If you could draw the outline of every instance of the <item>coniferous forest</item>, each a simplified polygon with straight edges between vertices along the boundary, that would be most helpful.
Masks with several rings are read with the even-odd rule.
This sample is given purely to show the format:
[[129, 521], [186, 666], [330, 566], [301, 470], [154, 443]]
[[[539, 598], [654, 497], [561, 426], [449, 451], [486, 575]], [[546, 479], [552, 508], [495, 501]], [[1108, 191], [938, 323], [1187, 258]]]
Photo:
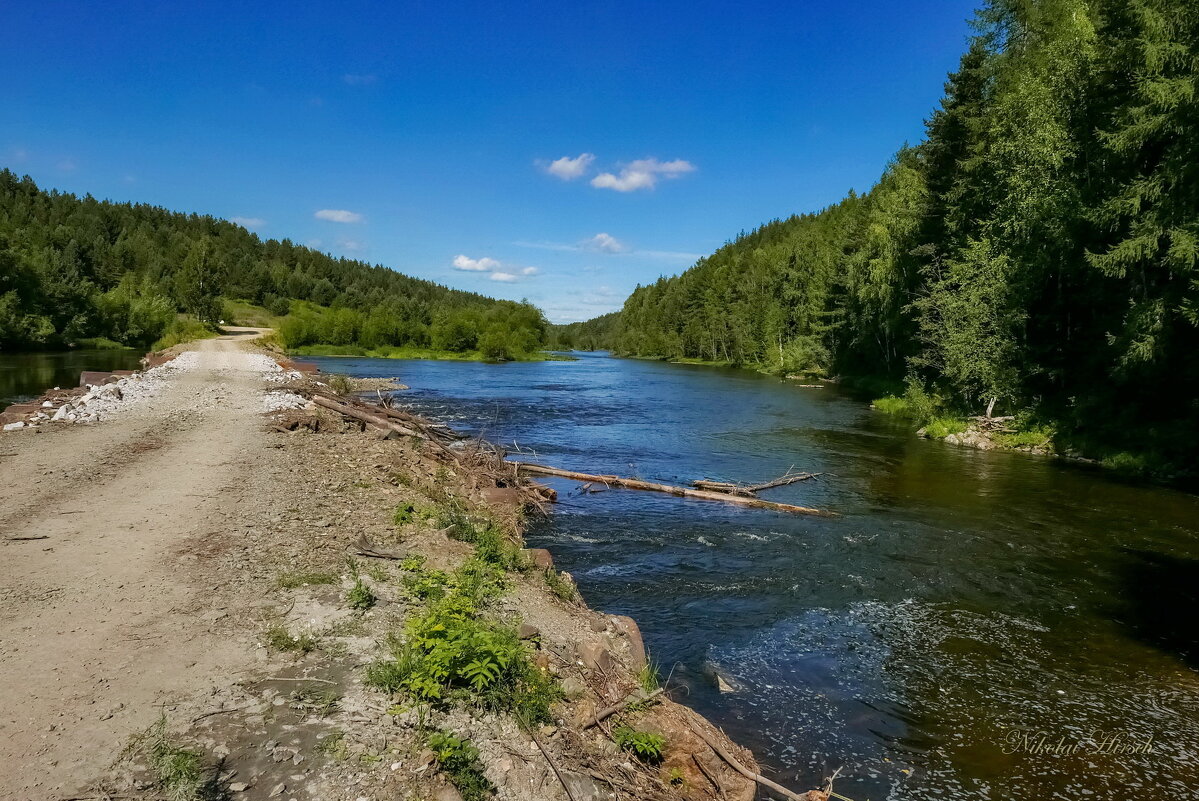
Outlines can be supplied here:
[[1199, 437], [1199, 3], [1183, 0], [993, 0], [977, 16], [977, 34], [947, 83], [941, 105], [927, 121], [925, 142], [901, 149], [873, 188], [818, 212], [770, 222], [734, 240], [680, 275], [637, 288], [601, 341], [625, 355], [724, 362], [786, 373], [828, 374], [879, 387], [889, 384], [904, 397], [892, 399], [926, 421], [941, 415], [1016, 414], [1026, 427], [1052, 428], [1065, 446], [1138, 465], [1194, 470]]
[[32, 180], [0, 169], [0, 349], [53, 348], [102, 340], [147, 347], [181, 324], [180, 313], [192, 324], [177, 336], [186, 337], [224, 317], [226, 299], [246, 300], [281, 318], [280, 333], [288, 348], [317, 344], [372, 349], [393, 346], [480, 353], [491, 358], [514, 358], [538, 349], [544, 341], [546, 324], [540, 311], [530, 305], [496, 300], [409, 277], [387, 268], [335, 257], [288, 241], [263, 240], [241, 226], [209, 216], [177, 213], [144, 204], [113, 203], [39, 188]]

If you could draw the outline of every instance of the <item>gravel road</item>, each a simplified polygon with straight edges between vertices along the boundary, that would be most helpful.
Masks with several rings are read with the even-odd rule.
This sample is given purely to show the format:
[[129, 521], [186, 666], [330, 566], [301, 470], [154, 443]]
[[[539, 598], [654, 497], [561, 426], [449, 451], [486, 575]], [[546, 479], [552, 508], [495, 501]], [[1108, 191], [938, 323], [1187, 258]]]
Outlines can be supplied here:
[[196, 350], [153, 391], [105, 412], [103, 422], [91, 425], [54, 425], [0, 436], [0, 709], [0, 799], [65, 798], [104, 771], [130, 734], [150, 724], [169, 700], [250, 668], [255, 654], [209, 625], [233, 610], [251, 607], [244, 585], [198, 570], [197, 553], [222, 546], [229, 534], [218, 522], [271, 495], [262, 489], [275, 457], [263, 432], [264, 389], [280, 375], [271, 360], [243, 349], [241, 342], [261, 332], [242, 328], [231, 335], [195, 343]]

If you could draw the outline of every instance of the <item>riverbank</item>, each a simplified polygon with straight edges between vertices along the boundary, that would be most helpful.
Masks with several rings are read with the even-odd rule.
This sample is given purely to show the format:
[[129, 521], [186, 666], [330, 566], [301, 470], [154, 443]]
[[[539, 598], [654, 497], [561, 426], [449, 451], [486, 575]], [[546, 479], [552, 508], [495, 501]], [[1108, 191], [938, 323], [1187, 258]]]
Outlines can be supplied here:
[[[5, 610], [0, 619], [0, 665], [10, 679], [1, 691], [0, 760], [17, 768], [9, 786], [23, 799], [118, 795], [137, 799], [198, 789], [206, 781], [228, 798], [473, 798], [485, 783], [506, 799], [753, 797], [753, 788], [708, 741], [749, 770], [753, 759], [692, 712], [660, 695], [646, 699], [653, 680], [633, 621], [597, 614], [579, 601], [569, 577], [552, 571], [547, 553], [519, 551], [527, 504], [541, 496], [534, 486], [508, 477], [479, 446], [379, 430], [308, 403], [307, 396], [329, 391], [320, 384], [263, 364], [259, 351], [228, 337], [203, 343], [161, 390], [95, 426], [47, 425], [4, 434], [4, 467], [13, 480], [0, 491], [5, 524]], [[631, 705], [597, 725], [586, 725], [605, 709], [628, 700]]]
[[527, 354], [521, 354], [513, 358], [505, 359], [496, 359], [485, 355], [477, 350], [461, 352], [407, 347], [386, 347], [369, 349], [356, 346], [308, 345], [299, 347], [286, 349], [289, 355], [301, 357], [354, 357], [450, 361], [494, 362], [501, 361], [533, 362], [542, 361], [571, 361], [577, 358], [569, 355], [544, 351]]

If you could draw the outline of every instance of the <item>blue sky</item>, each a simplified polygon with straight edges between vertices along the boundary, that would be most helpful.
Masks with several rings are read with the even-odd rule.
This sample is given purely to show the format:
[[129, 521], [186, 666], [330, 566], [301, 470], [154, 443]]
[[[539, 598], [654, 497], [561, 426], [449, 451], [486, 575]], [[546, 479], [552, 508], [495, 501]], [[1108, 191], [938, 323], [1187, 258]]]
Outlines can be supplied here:
[[56, 189], [238, 219], [264, 237], [285, 238], [476, 292], [537, 303], [553, 322], [584, 319], [618, 308], [633, 286], [679, 271], [732, 237], [769, 219], [821, 208], [852, 189], [867, 190], [900, 144], [916, 141], [966, 43], [973, 4], [956, 0], [896, 2], [522, 2], [274, 3], [54, 2], [6, 3], [0, 69], [0, 163]]

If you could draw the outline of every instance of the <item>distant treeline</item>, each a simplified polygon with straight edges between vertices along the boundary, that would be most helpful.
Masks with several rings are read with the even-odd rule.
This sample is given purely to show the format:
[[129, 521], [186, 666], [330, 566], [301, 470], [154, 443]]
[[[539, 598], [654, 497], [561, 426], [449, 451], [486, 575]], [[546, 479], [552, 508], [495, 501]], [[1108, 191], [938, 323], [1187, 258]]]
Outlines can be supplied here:
[[945, 86], [945, 98], [927, 123], [926, 142], [902, 149], [869, 194], [849, 197], [822, 212], [772, 222], [731, 242], [681, 275], [635, 290], [603, 344], [625, 354], [720, 361], [791, 373], [870, 377], [880, 384], [907, 382], [909, 399], [926, 413], [941, 408], [961, 414], [1018, 413], [1056, 425], [1063, 439], [1155, 454], [1159, 461], [1194, 469], [1199, 445], [1199, 5], [1194, 0], [994, 0], [977, 15], [978, 34]]
[[529, 305], [496, 300], [403, 275], [385, 267], [331, 256], [286, 240], [263, 240], [239, 225], [208, 216], [177, 213], [144, 204], [115, 203], [39, 189], [32, 179], [0, 169], [0, 349], [58, 347], [97, 338], [133, 345], [152, 344], [184, 311], [209, 324], [223, 317], [223, 298], [245, 299], [280, 316], [289, 314], [293, 299], [330, 308], [304, 311], [288, 319], [282, 333], [290, 346], [314, 343], [432, 347], [454, 350], [487, 350], [502, 357], [541, 346], [546, 326], [541, 313]]
[[613, 336], [620, 317], [620, 312], [612, 312], [587, 321], [549, 326], [549, 347], [554, 350], [570, 350], [591, 351], [612, 349]]

